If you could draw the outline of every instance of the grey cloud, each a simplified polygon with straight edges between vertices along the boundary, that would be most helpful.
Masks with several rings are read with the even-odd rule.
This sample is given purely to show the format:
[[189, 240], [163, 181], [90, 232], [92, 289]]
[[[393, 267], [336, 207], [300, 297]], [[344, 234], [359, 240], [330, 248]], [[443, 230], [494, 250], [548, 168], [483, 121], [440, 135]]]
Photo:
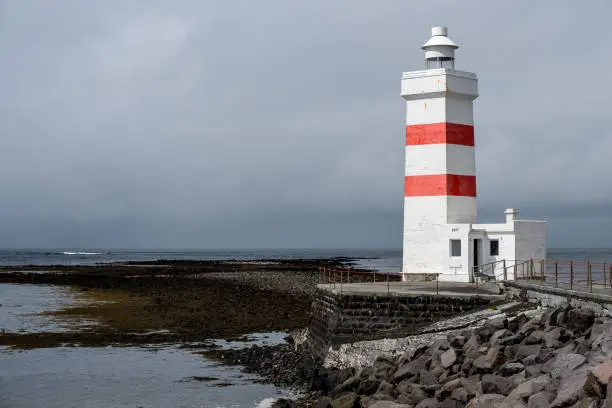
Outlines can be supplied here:
[[[610, 226], [612, 136], [607, 123], [612, 79], [606, 72], [612, 61], [608, 48], [612, 35], [605, 29], [612, 7], [605, 0], [591, 2], [588, 7], [565, 1], [495, 3], [486, 1], [429, 3], [342, 1], [285, 2], [141, 1], [86, 2], [62, 0], [55, 2], [0, 2], [0, 176], [1, 246], [198, 246], [202, 247], [331, 246], [401, 246], [404, 105], [398, 94], [400, 72], [422, 68], [421, 46], [433, 24], [446, 24], [458, 44], [458, 67], [479, 74], [481, 95], [476, 104], [478, 189], [481, 214], [503, 218], [503, 208], [518, 206], [526, 216], [549, 216], [552, 244], [579, 247], [592, 235], [593, 224], [574, 221], [583, 217]], [[577, 229], [572, 235], [555, 233], [571, 225]], [[598, 241], [612, 246], [612, 239], [602, 234]]]

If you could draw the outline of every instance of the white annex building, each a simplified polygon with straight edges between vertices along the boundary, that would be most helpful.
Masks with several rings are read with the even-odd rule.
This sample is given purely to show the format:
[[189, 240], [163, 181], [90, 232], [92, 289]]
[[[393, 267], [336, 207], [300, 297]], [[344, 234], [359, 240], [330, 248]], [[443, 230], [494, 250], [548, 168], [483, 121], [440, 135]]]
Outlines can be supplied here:
[[518, 260], [546, 259], [546, 222], [517, 220], [517, 209], [505, 210], [505, 222], [498, 224], [477, 224], [475, 147], [473, 111], [473, 102], [478, 96], [478, 81], [475, 73], [455, 70], [455, 51], [458, 47], [448, 36], [447, 27], [433, 27], [431, 38], [424, 44], [426, 69], [402, 73], [401, 96], [406, 100], [406, 148], [404, 202], [403, 261], [402, 272], [405, 279], [412, 273], [438, 273], [441, 281], [472, 282], [478, 266], [504, 260], [510, 265]]

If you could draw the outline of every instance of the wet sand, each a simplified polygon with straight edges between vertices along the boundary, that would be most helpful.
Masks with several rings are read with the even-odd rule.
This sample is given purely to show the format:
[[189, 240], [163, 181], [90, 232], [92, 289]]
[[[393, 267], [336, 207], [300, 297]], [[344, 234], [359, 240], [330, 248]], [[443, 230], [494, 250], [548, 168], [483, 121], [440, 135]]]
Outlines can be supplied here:
[[[66, 345], [101, 346], [113, 344], [128, 345], [164, 343], [195, 342], [213, 338], [232, 338], [254, 332], [273, 331], [287, 331], [307, 327], [309, 320], [310, 296], [318, 281], [319, 266], [345, 266], [351, 262], [347, 258], [310, 260], [222, 261], [176, 261], [136, 262], [87, 266], [29, 266], [0, 268], [0, 283], [17, 283], [63, 285], [74, 290], [79, 300], [78, 304], [46, 312], [48, 316], [77, 323], [74, 330], [59, 332], [18, 333], [10, 332], [0, 334], [0, 345], [25, 349]], [[78, 326], [80, 321], [97, 321], [98, 325]]]

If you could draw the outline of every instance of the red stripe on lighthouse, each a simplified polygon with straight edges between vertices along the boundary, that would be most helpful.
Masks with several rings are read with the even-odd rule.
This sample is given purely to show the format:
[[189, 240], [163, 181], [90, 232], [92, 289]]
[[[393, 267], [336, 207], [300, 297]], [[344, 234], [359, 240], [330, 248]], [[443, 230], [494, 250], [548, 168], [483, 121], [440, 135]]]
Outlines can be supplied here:
[[405, 176], [405, 197], [422, 196], [461, 196], [476, 197], [476, 176], [445, 174], [439, 174], [436, 175]]
[[445, 122], [439, 123], [416, 125], [406, 125], [406, 145], [441, 144], [453, 144], [469, 146], [474, 146], [474, 129], [472, 125], [465, 125]]

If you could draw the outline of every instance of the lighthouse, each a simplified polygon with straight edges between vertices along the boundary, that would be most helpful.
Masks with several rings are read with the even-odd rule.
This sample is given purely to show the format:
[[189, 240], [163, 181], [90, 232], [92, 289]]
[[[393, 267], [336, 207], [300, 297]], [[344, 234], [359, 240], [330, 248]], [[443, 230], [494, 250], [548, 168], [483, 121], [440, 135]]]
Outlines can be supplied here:
[[477, 194], [475, 148], [474, 102], [478, 96], [478, 80], [475, 73], [457, 70], [455, 55], [458, 45], [450, 38], [446, 26], [432, 27], [431, 37], [422, 47], [425, 53], [425, 69], [403, 73], [401, 80], [401, 95], [406, 102], [403, 253], [402, 273], [405, 279], [411, 274], [438, 273], [441, 280], [469, 282], [475, 280], [479, 265], [503, 260], [516, 261], [518, 256], [543, 259], [546, 253], [546, 223], [539, 221], [520, 221], [516, 219], [517, 210], [511, 209], [505, 212], [510, 215], [504, 224], [477, 224]]

